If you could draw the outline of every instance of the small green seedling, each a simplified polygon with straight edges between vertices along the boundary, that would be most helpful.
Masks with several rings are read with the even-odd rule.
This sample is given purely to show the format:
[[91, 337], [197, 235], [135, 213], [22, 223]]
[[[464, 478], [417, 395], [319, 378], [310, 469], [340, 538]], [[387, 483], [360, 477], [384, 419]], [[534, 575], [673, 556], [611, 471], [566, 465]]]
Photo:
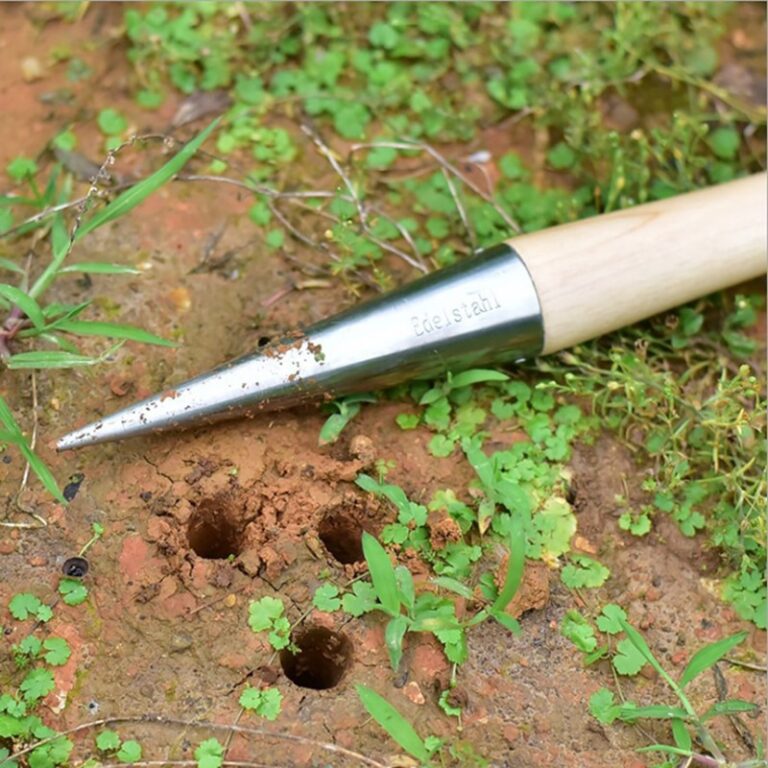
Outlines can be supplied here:
[[85, 584], [81, 580], [72, 578], [65, 577], [60, 579], [58, 587], [58, 591], [61, 596], [64, 603], [71, 606], [75, 606], [84, 602], [88, 595], [88, 590]]
[[337, 441], [342, 432], [353, 418], [359, 414], [362, 404], [376, 402], [377, 398], [370, 394], [357, 394], [336, 400], [328, 406], [338, 412], [330, 415], [320, 430], [319, 445], [331, 444]]
[[239, 698], [239, 702], [242, 707], [248, 711], [252, 712], [270, 721], [276, 720], [281, 711], [282, 699], [282, 693], [276, 688], [258, 689], [246, 686]]
[[104, 730], [99, 733], [96, 738], [96, 747], [101, 752], [115, 752], [120, 748], [122, 741], [117, 732], [110, 730]]
[[443, 511], [454, 520], [462, 535], [444, 543], [438, 549], [432, 546], [428, 522], [428, 507], [409, 500], [402, 488], [396, 485], [385, 483], [383, 478], [376, 479], [363, 474], [358, 476], [356, 483], [365, 490], [392, 503], [398, 511], [397, 520], [385, 526], [380, 533], [380, 539], [384, 544], [412, 548], [440, 575], [464, 580], [469, 577], [473, 566], [482, 556], [481, 546], [467, 542], [465, 536], [473, 524], [474, 514], [468, 506], [459, 501], [451, 491], [437, 491], [429, 504], [429, 509]]
[[290, 646], [290, 639], [291, 625], [288, 619], [284, 614], [285, 607], [281, 599], [265, 596], [256, 601], [251, 601], [249, 608], [248, 624], [254, 632], [267, 631], [269, 644], [276, 650], [281, 650]]
[[386, 499], [392, 503], [399, 512], [397, 523], [387, 525], [382, 533], [382, 540], [387, 543], [403, 544], [408, 540], [412, 531], [424, 526], [427, 521], [428, 512], [424, 505], [410, 501], [403, 490], [399, 486], [378, 481], [366, 474], [360, 474], [356, 480], [356, 484], [365, 491]]
[[377, 601], [368, 609], [382, 611], [390, 616], [385, 629], [385, 641], [393, 670], [398, 670], [402, 656], [404, 636], [408, 632], [431, 632], [441, 643], [448, 659], [454, 663], [463, 663], [467, 659], [466, 631], [456, 616], [454, 602], [430, 593], [415, 594], [413, 577], [409, 570], [401, 565], [393, 567], [388, 554], [374, 537], [364, 531], [362, 540], [364, 556], [370, 572], [372, 585]]
[[[443, 646], [447, 658], [456, 665], [467, 660], [466, 630], [490, 618], [494, 618], [510, 631], [519, 632], [519, 623], [504, 611], [520, 585], [524, 564], [524, 546], [521, 526], [517, 526], [512, 535], [515, 546], [511, 547], [505, 581], [492, 604], [464, 623], [457, 618], [454, 601], [431, 592], [415, 593], [413, 576], [404, 565], [393, 566], [387, 553], [375, 537], [364, 531], [362, 538], [363, 551], [371, 578], [371, 583], [359, 581], [353, 583], [350, 591], [340, 598], [339, 589], [332, 585], [322, 585], [315, 594], [313, 604], [322, 610], [336, 610], [339, 604], [344, 611], [354, 616], [381, 610], [390, 617], [385, 629], [385, 640], [392, 668], [396, 672], [402, 658], [404, 637], [409, 632], [431, 632]], [[438, 586], [467, 598], [473, 598], [473, 591], [457, 580], [447, 577], [440, 577], [433, 580]]]
[[194, 754], [197, 761], [197, 768], [221, 768], [225, 750], [223, 745], [215, 738], [209, 738], [200, 743], [196, 749]]
[[530, 496], [520, 483], [509, 477], [503, 470], [503, 465], [496, 456], [488, 457], [482, 449], [480, 440], [465, 438], [462, 447], [466, 456], [476, 473], [484, 494], [477, 508], [477, 526], [481, 534], [487, 531], [499, 505], [509, 511], [520, 511], [529, 515], [532, 507]]
[[52, 616], [51, 608], [34, 595], [30, 593], [19, 593], [14, 595], [9, 603], [9, 610], [12, 616], [18, 620], [25, 620], [29, 618], [34, 618], [38, 621], [43, 622], [49, 621]]
[[325, 583], [316, 589], [313, 598], [313, 606], [320, 611], [329, 613], [341, 609], [342, 602], [339, 596], [339, 589], [334, 585], [330, 583]]
[[[669, 686], [678, 700], [679, 705], [659, 705], [639, 706], [631, 702], [616, 703], [612, 692], [603, 688], [590, 697], [590, 711], [601, 723], [608, 724], [618, 721], [632, 724], [642, 719], [668, 720], [675, 745], [655, 744], [638, 750], [643, 752], [656, 751], [685, 758], [692, 764], [710, 767], [734, 765], [725, 758], [718, 744], [708, 730], [706, 723], [714, 717], [756, 711], [757, 705], [738, 699], [718, 701], [701, 715], [696, 712], [684, 690], [695, 679], [718, 662], [747, 637], [747, 632], [741, 632], [705, 646], [694, 654], [678, 679], [673, 679], [660, 664], [639, 632], [616, 612], [611, 622], [615, 621], [626, 634], [626, 647], [620, 654], [629, 658], [628, 649], [632, 649], [640, 662], [632, 665], [632, 673], [625, 670], [624, 674], [636, 674], [644, 663], [649, 664]], [[749, 761], [737, 764], [742, 767], [763, 765], [762, 761]], [[701, 744], [708, 754], [699, 754], [694, 747], [695, 742]], [[613, 659], [615, 667], [618, 656]], [[613, 622], [608, 629], [614, 629]]]
[[[51, 261], [33, 281], [22, 269], [18, 285], [0, 282], [0, 309], [8, 309], [8, 317], [0, 330], [0, 358], [10, 370], [70, 368], [95, 365], [111, 357], [126, 340], [171, 347], [175, 344], [142, 329], [116, 323], [79, 319], [91, 302], [72, 305], [39, 302], [55, 279], [74, 272], [90, 274], [137, 274], [134, 269], [102, 262], [65, 263], [75, 245], [89, 233], [125, 215], [174, 177], [192, 157], [219, 123], [217, 119], [193, 139], [157, 171], [121, 193], [101, 210], [90, 215], [85, 208], [68, 232], [62, 212], [54, 212], [50, 222]], [[16, 446], [49, 493], [62, 503], [66, 503], [51, 472], [31, 448], [5, 400], [0, 397], [0, 442]], [[18, 181], [27, 180], [35, 196], [35, 202], [40, 208], [56, 210], [67, 202], [71, 188], [71, 180], [58, 184], [60, 169], [54, 170], [44, 193], [37, 192], [33, 177], [37, 170], [33, 163], [15, 162], [10, 170]], [[81, 354], [70, 337], [101, 337], [118, 341], [101, 354], [94, 356]], [[103, 110], [99, 122], [103, 130], [111, 135], [123, 131], [122, 118], [113, 110]], [[16, 339], [43, 342], [56, 348], [12, 352], [9, 344]], [[46, 223], [43, 218], [34, 218], [16, 232], [21, 234]], [[2, 266], [6, 268], [14, 263], [4, 259]]]
[[[483, 369], [473, 369], [455, 375], [448, 373], [442, 382], [438, 382], [419, 397], [418, 404], [425, 407], [422, 417], [425, 425], [438, 432], [430, 441], [429, 450], [435, 457], [446, 457], [452, 453], [458, 440], [471, 436], [484, 421], [486, 416], [485, 411], [477, 406], [473, 399], [472, 385], [483, 383], [497, 383], [507, 381], [509, 377], [502, 372]], [[417, 423], [406, 415], [405, 419], [400, 419], [400, 425], [411, 429]]]
[[132, 764], [138, 762], [142, 759], [142, 748], [139, 742], [134, 739], [122, 740], [117, 732], [108, 729], [100, 732], [96, 738], [96, 746], [99, 752], [114, 757], [121, 763]]
[[561, 579], [564, 585], [572, 589], [587, 588], [596, 588], [602, 586], [610, 575], [610, 570], [599, 562], [587, 556], [578, 554], [573, 554], [568, 557], [568, 562], [561, 571]]
[[[0, 698], [0, 740], [4, 744], [0, 749], [0, 767], [13, 768], [17, 765], [10, 750], [29, 752], [26, 759], [32, 768], [53, 768], [67, 764], [73, 747], [71, 740], [44, 725], [36, 712], [47, 696], [55, 690], [56, 684], [52, 668], [63, 666], [70, 661], [72, 650], [64, 638], [55, 636], [39, 637], [35, 634], [29, 634], [12, 647], [12, 654], [17, 670], [24, 673], [16, 687], [12, 679], [7, 680]], [[33, 632], [43, 629], [53, 614], [51, 609], [32, 593], [18, 593], [9, 601], [9, 611], [16, 621], [36, 620]]]
[[77, 555], [82, 558], [87, 552], [104, 534], [104, 529], [103, 525], [97, 522], [93, 522], [91, 527], [92, 535], [86, 543], [85, 543]]

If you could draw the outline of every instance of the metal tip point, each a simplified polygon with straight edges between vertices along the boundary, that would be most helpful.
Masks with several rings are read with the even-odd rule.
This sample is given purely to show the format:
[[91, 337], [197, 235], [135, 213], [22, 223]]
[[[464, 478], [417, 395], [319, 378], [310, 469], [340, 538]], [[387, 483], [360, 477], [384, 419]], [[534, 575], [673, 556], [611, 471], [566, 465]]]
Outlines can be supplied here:
[[71, 432], [63, 436], [57, 441], [56, 446], [57, 453], [86, 446], [97, 442], [93, 435], [93, 431], [97, 424], [93, 424], [86, 428]]

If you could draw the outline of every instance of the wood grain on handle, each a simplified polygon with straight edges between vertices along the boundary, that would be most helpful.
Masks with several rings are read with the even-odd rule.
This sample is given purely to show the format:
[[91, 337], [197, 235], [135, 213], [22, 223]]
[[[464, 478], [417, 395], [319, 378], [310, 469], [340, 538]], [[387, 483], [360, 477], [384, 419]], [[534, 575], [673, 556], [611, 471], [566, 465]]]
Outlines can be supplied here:
[[533, 279], [541, 303], [545, 332], [544, 354], [557, 351], [633, 323], [712, 292], [766, 273], [767, 202], [765, 173], [715, 187], [517, 237], [509, 241], [523, 259]]

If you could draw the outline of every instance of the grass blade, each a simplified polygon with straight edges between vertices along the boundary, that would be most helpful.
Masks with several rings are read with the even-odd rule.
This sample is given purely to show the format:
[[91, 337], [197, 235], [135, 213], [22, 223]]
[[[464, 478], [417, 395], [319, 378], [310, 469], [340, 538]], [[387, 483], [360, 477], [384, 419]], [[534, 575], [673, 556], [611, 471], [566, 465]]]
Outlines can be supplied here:
[[6, 258], [0, 256], [0, 268], [3, 269], [15, 272], [20, 274], [24, 274], [24, 270], [13, 262]]
[[405, 606], [406, 612], [410, 613], [413, 610], [415, 602], [415, 589], [413, 576], [410, 571], [406, 566], [399, 565], [395, 567], [395, 576], [401, 604]]
[[152, 344], [169, 347], [176, 347], [175, 343], [164, 339], [142, 329], [133, 326], [104, 322], [65, 319], [54, 323], [50, 328], [81, 336], [94, 336], [130, 340], [148, 344]]
[[20, 205], [33, 206], [37, 206], [37, 201], [33, 199], [15, 195], [0, 195], [0, 206]]
[[397, 509], [402, 511], [409, 509], [410, 503], [405, 493], [399, 486], [380, 483], [370, 476], [365, 474], [361, 474], [356, 478], [356, 483], [359, 487], [368, 492], [378, 496], [383, 496], [393, 503]]
[[392, 669], [395, 673], [398, 671], [403, 652], [403, 639], [410, 623], [408, 619], [405, 615], [400, 615], [390, 620], [387, 624], [385, 630], [385, 642], [388, 652]]
[[66, 338], [55, 333], [45, 332], [39, 335], [40, 340], [47, 342], [65, 351], [75, 354], [79, 354], [79, 349]]
[[102, 262], [78, 262], [66, 266], [61, 269], [59, 273], [115, 274], [113, 275], [132, 275], [141, 274], [141, 270], [127, 266], [118, 264]]
[[670, 745], [662, 744], [654, 744], [647, 746], [635, 749], [638, 753], [659, 752], [686, 757], [690, 757], [690, 751]]
[[30, 297], [36, 298], [41, 295], [55, 278], [62, 264], [70, 250], [70, 236], [67, 232], [63, 217], [58, 213], [52, 221], [51, 238], [53, 255], [51, 261], [35, 282], [29, 292]]
[[92, 302], [86, 301], [76, 305], [53, 302], [46, 305], [43, 311], [46, 319], [50, 321], [56, 318], [60, 320], [67, 319], [71, 319], [86, 309]]
[[41, 459], [36, 455], [27, 442], [20, 427], [14, 418], [10, 408], [2, 397], [0, 397], [0, 421], [9, 434], [9, 440], [18, 446], [30, 467], [40, 480], [48, 492], [63, 504], [67, 504], [59, 488], [53, 475]]
[[466, 599], [472, 599], [474, 596], [473, 590], [465, 584], [454, 578], [442, 576], [438, 576], [429, 580], [435, 585], [453, 593], [457, 594]]
[[45, 320], [42, 309], [31, 295], [14, 286], [7, 284], [0, 284], [0, 294], [21, 310], [31, 321], [38, 328], [42, 328], [45, 324]]
[[410, 722], [403, 717], [396, 708], [373, 690], [363, 685], [357, 685], [356, 689], [365, 709], [402, 749], [422, 763], [428, 763], [430, 759], [430, 754], [426, 748], [423, 741], [416, 732]]
[[730, 715], [745, 712], [753, 712], [758, 708], [756, 704], [748, 701], [734, 699], [718, 702], [708, 709], [700, 719], [703, 722], [719, 715]]
[[619, 618], [618, 620], [630, 641], [645, 659], [660, 675], [664, 679], [671, 683], [674, 689], [676, 686], [653, 654], [641, 634], [624, 619]]
[[65, 368], [93, 365], [99, 362], [97, 358], [62, 350], [53, 350], [51, 351], [34, 351], [19, 353], [10, 357], [7, 362], [10, 370], [26, 369]]
[[[37, 336], [42, 338], [57, 328], [57, 323], [74, 318], [90, 305], [90, 302], [86, 302], [75, 306], [68, 306], [57, 304], [48, 305], [43, 310], [43, 314], [49, 324], [42, 328], [27, 328], [18, 333], [18, 338], [28, 338]], [[50, 320], [57, 315], [62, 315], [56, 320], [52, 321]]]
[[7, 360], [8, 368], [12, 370], [29, 369], [57, 368], [58, 369], [96, 365], [101, 362], [122, 345], [118, 344], [108, 350], [104, 354], [97, 357], [93, 357], [62, 350], [31, 351], [14, 355]]
[[522, 629], [518, 621], [510, 615], [502, 611], [491, 611], [490, 614], [502, 627], [516, 635], [521, 635]]
[[693, 746], [692, 739], [687, 727], [683, 719], [679, 717], [673, 717], [670, 722], [670, 725], [675, 742], [678, 747], [689, 752], [692, 750]]
[[508, 557], [507, 570], [502, 588], [491, 609], [491, 613], [503, 613], [515, 595], [521, 583], [525, 564], [526, 538], [524, 534], [522, 516], [514, 515], [511, 522], [508, 540]]
[[620, 718], [631, 723], [640, 718], [657, 719], [665, 719], [678, 718], [683, 719], [687, 718], [687, 714], [682, 708], [665, 705], [654, 705], [638, 707], [633, 705], [621, 705], [618, 709]]
[[10, 408], [2, 396], [0, 396], [0, 421], [8, 432], [18, 440], [19, 439], [23, 440], [23, 434], [21, 429], [13, 416]]
[[368, 566], [374, 588], [384, 610], [392, 616], [398, 616], [400, 612], [400, 601], [394, 569], [388, 555], [376, 538], [367, 532], [363, 532], [362, 539], [363, 553]]
[[121, 194], [107, 206], [83, 223], [76, 236], [77, 241], [94, 230], [126, 214], [146, 199], [158, 189], [173, 178], [187, 163], [217, 126], [222, 118], [217, 118], [199, 134], [189, 142], [172, 158], [154, 173]]
[[490, 369], [473, 369], [453, 376], [450, 381], [451, 389], [456, 389], [483, 382], [500, 381], [505, 381], [509, 380], [509, 376], [501, 372]]
[[490, 493], [494, 486], [494, 471], [491, 459], [485, 453], [482, 449], [480, 442], [477, 438], [471, 439], [465, 437], [462, 441], [462, 448], [469, 462], [472, 466], [485, 489]]
[[684, 687], [702, 672], [713, 665], [722, 658], [733, 648], [745, 640], [747, 636], [747, 632], [741, 632], [708, 645], [698, 651], [691, 659], [682, 674], [679, 681], [679, 686]]
[[46, 465], [37, 455], [25, 441], [19, 443], [19, 448], [32, 469], [48, 492], [61, 503], [66, 505], [67, 503], [53, 475]]

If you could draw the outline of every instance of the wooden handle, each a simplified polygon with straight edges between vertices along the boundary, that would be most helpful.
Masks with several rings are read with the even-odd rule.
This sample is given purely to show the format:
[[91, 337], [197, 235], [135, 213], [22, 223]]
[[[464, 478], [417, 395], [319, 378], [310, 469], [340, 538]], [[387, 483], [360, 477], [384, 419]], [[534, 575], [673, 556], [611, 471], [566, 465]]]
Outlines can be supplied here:
[[509, 241], [525, 262], [538, 292], [544, 321], [545, 337], [543, 353], [552, 353], [636, 322], [709, 293], [766, 273], [766, 174], [760, 174], [715, 187], [522, 236]]

